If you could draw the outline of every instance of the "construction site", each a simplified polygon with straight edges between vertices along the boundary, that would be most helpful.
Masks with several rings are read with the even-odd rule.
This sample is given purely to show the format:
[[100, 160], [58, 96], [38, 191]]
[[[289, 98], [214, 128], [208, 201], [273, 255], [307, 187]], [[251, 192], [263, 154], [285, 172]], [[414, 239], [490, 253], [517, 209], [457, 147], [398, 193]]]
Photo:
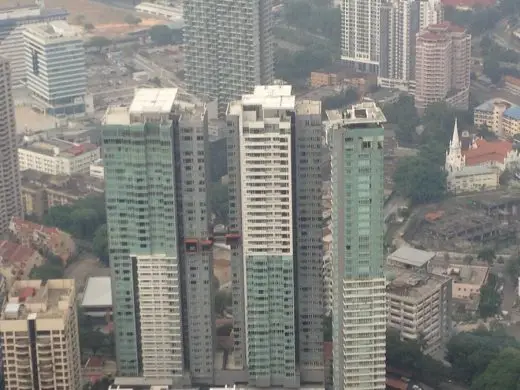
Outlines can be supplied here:
[[403, 237], [406, 241], [415, 247], [438, 251], [465, 251], [490, 246], [504, 250], [516, 248], [519, 242], [517, 232], [520, 226], [520, 192], [493, 191], [464, 197], [451, 198], [439, 204], [425, 206], [415, 211], [409, 222]]

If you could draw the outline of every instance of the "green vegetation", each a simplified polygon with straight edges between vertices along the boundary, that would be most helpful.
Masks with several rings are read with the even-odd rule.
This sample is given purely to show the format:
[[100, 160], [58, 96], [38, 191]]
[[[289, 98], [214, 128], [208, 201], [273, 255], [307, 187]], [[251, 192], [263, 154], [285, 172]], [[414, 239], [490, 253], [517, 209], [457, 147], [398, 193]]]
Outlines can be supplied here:
[[34, 279], [46, 281], [50, 279], [60, 279], [64, 277], [64, 266], [62, 260], [58, 257], [49, 253], [46, 258], [44, 263], [41, 266], [35, 267], [30, 271], [29, 275], [29, 279]]
[[107, 266], [109, 265], [109, 251], [108, 240], [107, 225], [103, 224], [96, 229], [92, 242], [92, 249], [95, 255], [98, 256], [99, 260]]
[[54, 226], [70, 234], [76, 238], [87, 240], [92, 240], [96, 233], [96, 230], [106, 223], [106, 215], [104, 195], [93, 195], [79, 200], [72, 204], [55, 206], [49, 209], [47, 213], [43, 218], [43, 224], [49, 226]]
[[357, 102], [359, 97], [357, 90], [353, 88], [349, 88], [336, 95], [326, 97], [322, 99], [322, 110], [330, 110], [342, 108]]
[[501, 296], [498, 291], [498, 284], [499, 282], [497, 278], [494, 274], [489, 274], [487, 282], [480, 290], [480, 294], [479, 313], [480, 317], [485, 319], [493, 316], [499, 313], [502, 300]]
[[215, 295], [214, 299], [215, 303], [215, 312], [218, 314], [223, 314], [225, 309], [230, 307], [232, 304], [232, 295], [230, 291], [226, 290], [219, 290]]
[[179, 31], [171, 29], [167, 26], [163, 25], [158, 25], [150, 28], [149, 33], [150, 38], [154, 44], [160, 46], [172, 44], [181, 43], [182, 41], [182, 35]]
[[214, 213], [216, 218], [216, 223], [221, 223], [227, 225], [228, 222], [229, 204], [228, 186], [218, 182], [212, 184], [209, 190], [210, 206], [212, 213]]
[[478, 260], [485, 261], [491, 265], [492, 265], [494, 261], [496, 258], [496, 253], [494, 249], [492, 248], [484, 248], [479, 251], [477, 256]]
[[505, 274], [510, 278], [511, 282], [515, 285], [517, 285], [518, 281], [518, 277], [520, 276], [520, 256], [516, 255], [513, 255], [507, 260], [506, 265]]
[[306, 80], [312, 71], [331, 65], [334, 60], [333, 54], [328, 47], [322, 44], [314, 44], [301, 51], [293, 52], [289, 50], [278, 48], [275, 53], [275, 76], [290, 83], [297, 84], [302, 84], [302, 80]]
[[126, 23], [130, 25], [137, 25], [141, 23], [142, 21], [140, 18], [132, 14], [127, 14], [124, 19], [125, 23]]
[[109, 39], [105, 37], [101, 36], [94, 36], [88, 41], [84, 44], [88, 47], [96, 47], [100, 53], [103, 48], [104, 48], [111, 45], [112, 43], [113, 42]]
[[388, 122], [397, 125], [395, 132], [399, 142], [404, 146], [416, 143], [418, 139], [416, 128], [420, 123], [420, 119], [415, 108], [413, 96], [402, 94], [396, 103], [383, 105], [383, 110]]
[[496, 358], [492, 360], [483, 373], [476, 378], [472, 384], [472, 390], [495, 390], [499, 389], [504, 390], [517, 390], [520, 385], [520, 350], [513, 348], [506, 348], [500, 352]]
[[428, 355], [424, 355], [419, 342], [407, 341], [402, 341], [398, 332], [392, 329], [387, 329], [387, 335], [386, 358], [387, 366], [407, 371], [413, 374], [413, 378], [430, 386], [436, 387], [448, 377], [449, 371], [440, 361], [436, 360]]
[[[519, 374], [518, 365], [515, 368], [508, 365], [502, 365], [508, 369], [505, 373], [496, 362], [502, 362], [502, 351], [509, 347], [515, 349], [518, 353], [519, 344], [514, 338], [509, 336], [502, 330], [494, 331], [490, 331], [483, 329], [471, 333], [461, 332], [452, 337], [447, 346], [447, 359], [451, 364], [451, 369], [452, 378], [457, 381], [471, 386], [472, 390], [517, 390], [516, 384], [511, 387], [507, 383], [505, 387], [500, 386], [502, 376], [508, 376], [514, 373]], [[493, 383], [497, 383], [497, 387], [489, 386]]]

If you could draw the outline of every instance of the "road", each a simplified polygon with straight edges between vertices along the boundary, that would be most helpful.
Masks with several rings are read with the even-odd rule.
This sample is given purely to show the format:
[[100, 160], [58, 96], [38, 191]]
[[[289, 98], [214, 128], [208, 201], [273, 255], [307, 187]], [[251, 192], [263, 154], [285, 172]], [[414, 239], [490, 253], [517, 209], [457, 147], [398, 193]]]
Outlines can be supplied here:
[[505, 48], [509, 50], [520, 51], [520, 42], [510, 35], [510, 33], [507, 29], [507, 22], [508, 21], [504, 20], [498, 23], [493, 32], [493, 37], [496, 43]]
[[473, 96], [477, 98], [478, 101], [485, 101], [496, 98], [501, 98], [506, 100], [516, 105], [520, 105], [520, 97], [517, 95], [513, 95], [502, 89], [497, 88], [495, 89], [491, 89], [477, 82], [472, 81], [470, 90]]

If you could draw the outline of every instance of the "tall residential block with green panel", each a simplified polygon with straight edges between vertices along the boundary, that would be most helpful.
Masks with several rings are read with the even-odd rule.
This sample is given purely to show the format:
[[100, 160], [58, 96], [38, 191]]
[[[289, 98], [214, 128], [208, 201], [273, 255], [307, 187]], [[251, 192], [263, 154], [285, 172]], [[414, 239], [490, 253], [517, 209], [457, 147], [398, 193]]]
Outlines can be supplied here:
[[381, 110], [372, 102], [364, 102], [343, 111], [328, 111], [329, 125], [328, 133], [332, 159], [332, 230], [333, 284], [333, 355], [334, 361], [333, 376], [334, 390], [385, 390], [385, 351], [386, 313], [383, 243], [384, 226], [383, 215], [383, 163], [384, 158], [383, 147], [385, 118]]

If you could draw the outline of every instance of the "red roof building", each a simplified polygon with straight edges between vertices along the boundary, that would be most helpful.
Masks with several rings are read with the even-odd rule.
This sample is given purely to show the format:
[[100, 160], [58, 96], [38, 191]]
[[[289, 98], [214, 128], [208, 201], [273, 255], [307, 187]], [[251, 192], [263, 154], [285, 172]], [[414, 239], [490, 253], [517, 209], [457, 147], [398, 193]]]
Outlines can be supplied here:
[[513, 149], [512, 143], [508, 141], [494, 141], [490, 142], [483, 139], [477, 139], [469, 149], [463, 152], [463, 156], [465, 157], [466, 166], [505, 164], [507, 156]]

